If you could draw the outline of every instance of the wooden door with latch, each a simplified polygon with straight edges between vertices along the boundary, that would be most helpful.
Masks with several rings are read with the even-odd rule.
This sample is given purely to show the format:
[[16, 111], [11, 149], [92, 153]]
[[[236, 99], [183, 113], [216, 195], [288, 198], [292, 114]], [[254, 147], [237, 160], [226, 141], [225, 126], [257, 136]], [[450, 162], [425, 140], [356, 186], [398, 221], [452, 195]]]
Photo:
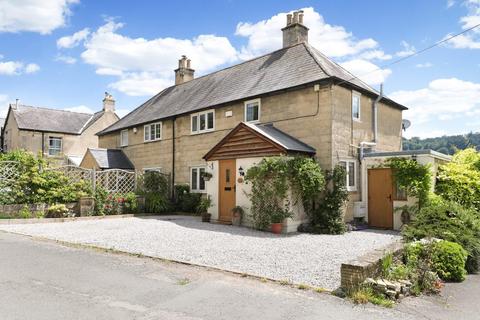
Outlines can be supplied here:
[[376, 168], [368, 170], [368, 222], [369, 226], [374, 227], [388, 229], [393, 229], [393, 187], [392, 170], [389, 168]]
[[230, 159], [228, 160], [219, 160], [219, 221], [229, 223], [231, 223], [232, 219], [232, 210], [236, 204], [236, 159]]

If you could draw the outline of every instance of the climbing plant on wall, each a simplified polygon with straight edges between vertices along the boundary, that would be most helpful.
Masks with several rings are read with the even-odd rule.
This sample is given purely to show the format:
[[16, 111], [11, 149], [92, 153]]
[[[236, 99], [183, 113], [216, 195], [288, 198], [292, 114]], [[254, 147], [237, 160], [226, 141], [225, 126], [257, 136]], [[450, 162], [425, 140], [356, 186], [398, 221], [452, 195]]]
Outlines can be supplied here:
[[325, 189], [325, 178], [319, 165], [314, 159], [300, 156], [294, 157], [279, 156], [265, 158], [259, 163], [248, 170], [246, 176], [246, 181], [251, 183], [252, 187], [251, 191], [248, 195], [251, 202], [251, 215], [255, 226], [260, 229], [265, 229], [272, 221], [273, 217], [278, 216], [279, 212], [288, 216], [289, 198], [289, 191], [291, 190], [293, 203], [302, 203], [307, 212], [313, 208], [312, 204], [317, 195]]
[[406, 191], [407, 195], [416, 197], [418, 200], [418, 206], [420, 207], [426, 203], [431, 189], [432, 179], [431, 171], [429, 165], [425, 165], [419, 164], [416, 160], [405, 158], [391, 158], [386, 161], [387, 166], [391, 167], [395, 181], [398, 186]]

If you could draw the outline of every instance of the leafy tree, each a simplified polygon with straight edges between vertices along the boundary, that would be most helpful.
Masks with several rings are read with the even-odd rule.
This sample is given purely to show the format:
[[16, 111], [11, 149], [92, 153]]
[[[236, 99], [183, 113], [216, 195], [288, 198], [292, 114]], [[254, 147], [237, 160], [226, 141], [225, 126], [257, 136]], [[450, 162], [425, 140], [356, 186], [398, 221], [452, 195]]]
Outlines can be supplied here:
[[465, 150], [457, 152], [453, 157], [452, 161], [440, 167], [440, 169], [437, 177], [436, 192], [444, 198], [448, 200], [454, 201], [466, 207], [475, 208], [478, 212], [480, 209], [480, 153], [472, 148], [470, 148]]

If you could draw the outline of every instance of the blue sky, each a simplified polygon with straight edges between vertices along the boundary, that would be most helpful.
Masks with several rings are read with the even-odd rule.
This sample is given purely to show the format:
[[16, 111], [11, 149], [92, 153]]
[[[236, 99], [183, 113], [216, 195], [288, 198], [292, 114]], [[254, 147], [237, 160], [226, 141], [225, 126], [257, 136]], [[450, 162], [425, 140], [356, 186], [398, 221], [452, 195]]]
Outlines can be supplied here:
[[405, 135], [432, 136], [480, 131], [480, 27], [450, 42], [396, 65], [371, 73], [375, 69], [469, 27], [480, 23], [480, 0], [366, 1], [197, 1], [168, 2], [164, 1], [64, 0], [0, 0], [0, 116], [5, 114], [7, 104], [18, 98], [25, 104], [81, 111], [96, 111], [100, 109], [104, 91], [108, 91], [116, 98], [118, 111], [122, 115], [136, 107], [163, 88], [173, 83], [173, 70], [181, 53], [191, 58], [197, 75], [205, 74], [282, 47], [280, 29], [285, 24], [285, 13], [298, 9], [305, 10], [305, 23], [310, 29], [310, 43], [376, 88], [383, 81], [386, 94], [411, 108], [404, 116], [414, 123]]

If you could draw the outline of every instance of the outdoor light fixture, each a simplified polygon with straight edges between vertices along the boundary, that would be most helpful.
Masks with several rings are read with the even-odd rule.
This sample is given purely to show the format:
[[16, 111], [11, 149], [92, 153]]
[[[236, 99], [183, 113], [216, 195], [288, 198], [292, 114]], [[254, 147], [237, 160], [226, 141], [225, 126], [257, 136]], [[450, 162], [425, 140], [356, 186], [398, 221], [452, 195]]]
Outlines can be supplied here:
[[239, 172], [239, 176], [243, 177], [245, 174], [244, 169], [240, 166], [238, 170]]

